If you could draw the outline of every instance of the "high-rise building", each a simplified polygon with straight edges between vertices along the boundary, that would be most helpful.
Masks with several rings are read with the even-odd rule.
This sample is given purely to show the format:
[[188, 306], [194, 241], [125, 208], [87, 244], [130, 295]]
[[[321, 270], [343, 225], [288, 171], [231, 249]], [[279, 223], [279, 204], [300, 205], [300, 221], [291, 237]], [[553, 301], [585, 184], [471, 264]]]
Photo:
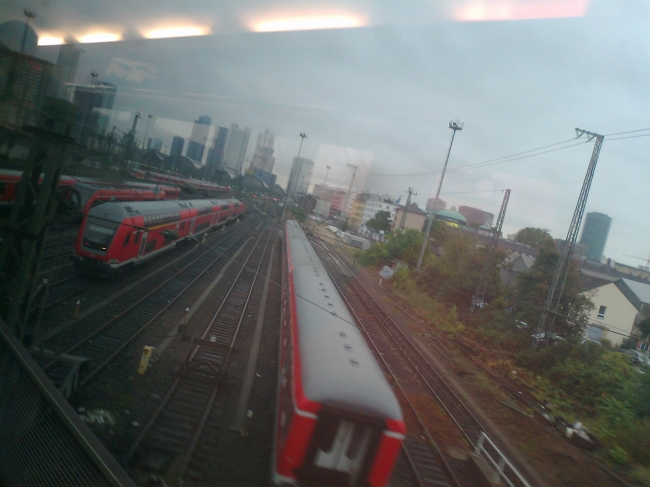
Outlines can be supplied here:
[[608, 215], [596, 212], [592, 212], [587, 214], [583, 225], [582, 232], [579, 243], [586, 246], [586, 254], [587, 258], [599, 261], [603, 254], [607, 239], [612, 220]]
[[147, 150], [158, 151], [158, 152], [161, 150], [162, 146], [162, 140], [158, 138], [148, 138], [146, 146]]
[[170, 156], [180, 156], [182, 153], [184, 146], [184, 138], [179, 136], [174, 136], [172, 142], [170, 152]]
[[447, 204], [444, 200], [440, 199], [439, 198], [436, 205], [436, 203], [435, 198], [429, 198], [427, 201], [426, 207], [426, 211], [429, 213], [433, 213], [436, 211], [442, 210], [446, 209]]
[[494, 218], [494, 214], [476, 208], [465, 206], [460, 206], [458, 210], [459, 213], [464, 216], [467, 221], [467, 224], [471, 224], [484, 225], [491, 228]]
[[55, 97], [67, 100], [71, 98], [71, 88], [73, 85], [80, 56], [84, 51], [78, 48], [73, 44], [64, 44], [60, 46], [57, 62], [53, 69], [53, 82], [52, 93]]
[[211, 117], [204, 115], [195, 120], [187, 150], [186, 156], [196, 162], [201, 163], [203, 158], [206, 143], [211, 123]]
[[312, 160], [300, 157], [294, 157], [289, 179], [289, 182], [287, 190], [292, 196], [303, 195], [307, 193], [315, 163]]
[[250, 136], [251, 130], [250, 128], [246, 127], [240, 129], [237, 124], [232, 124], [228, 134], [224, 151], [223, 168], [232, 172], [237, 176], [241, 175]]
[[77, 113], [75, 121], [76, 128], [75, 133], [78, 141], [83, 145], [91, 145], [97, 136], [105, 135], [108, 127], [116, 93], [117, 87], [111, 83], [99, 81], [95, 81], [92, 85], [72, 85], [70, 90], [73, 90], [72, 99], [73, 103], [77, 106]]
[[214, 132], [212, 145], [208, 152], [208, 155], [206, 161], [206, 171], [207, 169], [206, 177], [211, 178], [214, 174], [216, 168], [223, 166], [225, 149], [229, 129], [222, 127], [215, 127], [215, 132]]
[[264, 132], [258, 134], [257, 142], [250, 169], [252, 173], [257, 173], [257, 171], [263, 171], [267, 173], [272, 173], [275, 160], [273, 155], [274, 151], [274, 135], [267, 130]]

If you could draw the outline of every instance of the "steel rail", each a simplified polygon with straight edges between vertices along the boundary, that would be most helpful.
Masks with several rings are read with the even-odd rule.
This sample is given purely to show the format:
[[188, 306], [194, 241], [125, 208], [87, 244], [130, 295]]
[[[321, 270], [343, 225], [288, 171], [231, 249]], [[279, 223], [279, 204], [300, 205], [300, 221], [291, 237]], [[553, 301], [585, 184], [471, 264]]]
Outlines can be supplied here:
[[[80, 386], [83, 386], [127, 345], [181, 297], [192, 285], [225, 256], [225, 252], [232, 248], [246, 236], [243, 231], [241, 235], [236, 235], [236, 239], [220, 252], [219, 255], [178, 291], [174, 291], [174, 296], [143, 325], [139, 325], [131, 332], [126, 340], [120, 340], [120, 346], [114, 350], [81, 380]], [[157, 286], [133, 304], [105, 323], [88, 336], [69, 347], [61, 353], [71, 354], [86, 344], [90, 343], [93, 338], [97, 337], [122, 318], [134, 311], [144, 302], [151, 298], [156, 293], [164, 290], [167, 285], [171, 286], [178, 282], [179, 276], [186, 272], [191, 271], [195, 265], [225, 242], [220, 241], [170, 277]], [[58, 362], [54, 359], [42, 368], [46, 371], [52, 369]]]
[[[122, 462], [125, 465], [129, 463], [137, 451], [141, 449], [149, 436], [155, 436], [156, 427], [164, 431], [176, 431], [178, 437], [183, 434], [184, 427], [194, 419], [195, 423], [188, 437], [181, 446], [163, 441], [166, 452], [171, 454], [174, 458], [168, 469], [170, 475], [182, 477], [191, 459], [205, 424], [220, 390], [221, 382], [230, 362], [230, 357], [235, 345], [258, 274], [260, 265], [264, 259], [271, 235], [269, 231], [266, 243], [244, 301], [239, 303], [240, 313], [234, 330], [228, 342], [226, 354], [218, 364], [209, 362], [198, 380], [192, 362], [198, 362], [197, 356], [200, 355], [201, 345], [191, 345], [187, 362], [175, 379], [167, 393], [131, 445]], [[216, 322], [228, 305], [231, 297], [238, 299], [237, 285], [241, 283], [242, 274], [247, 270], [251, 270], [247, 266], [259, 244], [263, 234], [260, 234], [234, 280], [201, 337], [204, 341], [208, 335], [224, 323]], [[192, 402], [196, 404], [201, 398], [205, 399], [203, 406], [198, 410], [184, 410], [182, 418], [172, 414], [170, 418], [163, 419], [164, 412], [174, 406], [173, 402], [185, 399], [184, 393], [191, 395]], [[187, 392], [181, 389], [186, 381], [190, 386]]]

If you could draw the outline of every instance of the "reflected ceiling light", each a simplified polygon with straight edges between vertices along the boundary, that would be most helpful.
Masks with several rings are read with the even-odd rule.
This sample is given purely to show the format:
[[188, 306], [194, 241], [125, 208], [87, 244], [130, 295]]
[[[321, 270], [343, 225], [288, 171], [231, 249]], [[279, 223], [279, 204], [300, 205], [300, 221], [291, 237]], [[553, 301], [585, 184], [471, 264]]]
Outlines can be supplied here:
[[113, 42], [118, 41], [122, 39], [121, 34], [112, 33], [104, 32], [97, 32], [95, 33], [87, 34], [81, 37], [79, 40], [82, 43], [90, 43]]
[[38, 46], [42, 46], [61, 45], [64, 44], [64, 38], [62, 38], [51, 36], [44, 35], [44, 36], [39, 37], [38, 42]]
[[200, 36], [209, 33], [209, 29], [201, 27], [191, 26], [180, 26], [178, 27], [169, 27], [154, 29], [143, 34], [145, 38], [152, 39], [156, 39], [180, 37]]
[[589, 0], [524, 0], [518, 2], [486, 0], [478, 2], [474, 1], [463, 3], [455, 9], [452, 16], [455, 21], [488, 21], [511, 20], [542, 19], [555, 18], [578, 17], [586, 15]]
[[363, 27], [366, 23], [358, 17], [342, 15], [336, 16], [311, 16], [265, 20], [254, 24], [252, 30], [258, 32], [272, 32], [287, 31], [308, 30], [331, 29]]

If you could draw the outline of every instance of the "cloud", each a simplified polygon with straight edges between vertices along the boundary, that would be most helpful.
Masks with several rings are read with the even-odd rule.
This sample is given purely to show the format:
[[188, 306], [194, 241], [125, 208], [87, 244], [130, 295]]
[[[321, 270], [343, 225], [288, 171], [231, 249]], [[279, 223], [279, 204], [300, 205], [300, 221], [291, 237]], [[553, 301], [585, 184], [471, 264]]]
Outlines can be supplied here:
[[105, 71], [105, 76], [112, 76], [135, 83], [141, 83], [147, 80], [155, 79], [158, 67], [153, 64], [134, 61], [128, 59], [115, 57], [110, 62]]

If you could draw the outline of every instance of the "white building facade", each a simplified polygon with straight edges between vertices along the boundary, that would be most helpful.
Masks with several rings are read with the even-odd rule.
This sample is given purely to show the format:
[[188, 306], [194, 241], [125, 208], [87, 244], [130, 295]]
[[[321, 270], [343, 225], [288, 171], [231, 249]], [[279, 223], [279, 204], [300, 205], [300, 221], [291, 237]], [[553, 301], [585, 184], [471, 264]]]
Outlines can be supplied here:
[[303, 195], [307, 193], [314, 167], [315, 163], [310, 159], [294, 157], [289, 179], [288, 192], [293, 196]]
[[230, 172], [237, 176], [241, 175], [251, 132], [251, 129], [247, 127], [239, 128], [237, 124], [232, 124], [226, 141], [224, 152], [224, 160], [223, 167]]

